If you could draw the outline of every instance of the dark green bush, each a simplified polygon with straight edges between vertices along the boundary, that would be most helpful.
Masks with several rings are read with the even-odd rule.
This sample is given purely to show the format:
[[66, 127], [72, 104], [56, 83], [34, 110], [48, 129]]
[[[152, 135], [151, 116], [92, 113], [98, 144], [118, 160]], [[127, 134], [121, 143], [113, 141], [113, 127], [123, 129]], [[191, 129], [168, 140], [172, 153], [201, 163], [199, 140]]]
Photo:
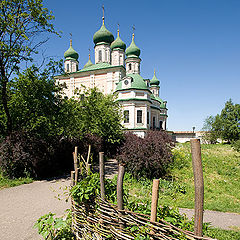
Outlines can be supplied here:
[[116, 157], [118, 161], [126, 166], [127, 171], [131, 173], [135, 177], [158, 178], [164, 176], [167, 172], [169, 165], [172, 161], [172, 156], [171, 149], [174, 145], [170, 137], [166, 132], [162, 131], [149, 131], [144, 138], [139, 137], [131, 133], [125, 134], [125, 139], [122, 145], [119, 149]]

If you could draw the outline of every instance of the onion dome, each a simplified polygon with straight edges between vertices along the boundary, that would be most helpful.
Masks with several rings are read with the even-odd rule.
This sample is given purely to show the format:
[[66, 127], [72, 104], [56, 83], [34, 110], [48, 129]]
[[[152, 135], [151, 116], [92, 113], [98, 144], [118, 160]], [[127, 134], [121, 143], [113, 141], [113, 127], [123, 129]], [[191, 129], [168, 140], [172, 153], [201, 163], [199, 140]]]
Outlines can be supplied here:
[[134, 41], [134, 32], [132, 36], [132, 41], [130, 45], [126, 50], [126, 56], [129, 57], [139, 57], [140, 55], [140, 50], [136, 45]]
[[119, 29], [118, 31], [118, 35], [115, 41], [112, 42], [111, 46], [110, 46], [112, 50], [115, 49], [119, 48], [125, 51], [126, 47], [126, 45], [120, 38], [119, 33]]
[[104, 22], [104, 16], [103, 18], [103, 22], [101, 28], [95, 33], [93, 37], [93, 41], [95, 44], [95, 45], [101, 42], [109, 43], [110, 44], [114, 41], [114, 37], [112, 33], [106, 29]]
[[77, 60], [78, 60], [79, 56], [79, 54], [73, 49], [72, 44], [72, 40], [70, 40], [70, 46], [68, 50], [64, 53], [64, 57], [65, 59], [70, 58]]
[[152, 79], [150, 80], [150, 84], [151, 86], [156, 85], [157, 87], [160, 83], [161, 82], [157, 79], [156, 74], [154, 69], [154, 75]]
[[90, 54], [89, 53], [89, 58], [88, 62], [84, 65], [84, 68], [88, 67], [93, 65], [93, 63], [92, 63], [90, 58]]

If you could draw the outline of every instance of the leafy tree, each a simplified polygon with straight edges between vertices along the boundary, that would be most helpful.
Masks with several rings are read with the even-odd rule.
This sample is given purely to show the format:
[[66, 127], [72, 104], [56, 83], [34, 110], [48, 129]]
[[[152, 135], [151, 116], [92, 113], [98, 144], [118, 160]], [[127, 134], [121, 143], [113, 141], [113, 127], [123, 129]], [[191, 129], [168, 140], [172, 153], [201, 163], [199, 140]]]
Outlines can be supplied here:
[[[64, 127], [63, 124], [64, 113], [61, 112], [66, 100], [60, 97], [60, 94], [62, 87], [55, 84], [53, 77], [54, 73], [61, 71], [59, 67], [59, 62], [50, 61], [45, 69], [41, 72], [37, 67], [33, 66], [28, 68], [12, 80], [9, 84], [10, 89], [8, 94], [9, 96], [8, 106], [12, 121], [12, 131], [20, 131], [31, 132], [38, 135], [42, 138], [47, 139], [48, 137], [61, 135]], [[6, 129], [6, 125], [4, 125], [4, 121], [2, 121], [1, 128], [2, 133]], [[0, 115], [4, 117], [4, 114]]]
[[240, 104], [233, 104], [232, 100], [230, 99], [231, 100], [227, 101], [224, 108], [221, 112], [220, 119], [221, 119], [222, 137], [225, 140], [229, 142], [235, 141], [239, 139], [240, 139], [240, 129], [239, 125], [240, 117]]
[[0, 74], [0, 107], [6, 116], [0, 118], [1, 127], [6, 120], [7, 133], [11, 132], [13, 127], [12, 124], [12, 117], [9, 108], [9, 102], [10, 98], [9, 93], [9, 84], [12, 74], [18, 74], [19, 72], [20, 64], [24, 61], [32, 61], [32, 54], [37, 53], [37, 48], [43, 43], [47, 41], [45, 40], [36, 41], [36, 37], [45, 32], [48, 33], [57, 33], [54, 29], [53, 25], [50, 22], [54, 17], [48, 9], [43, 7], [42, 0], [4, 0], [0, 2]]
[[240, 118], [240, 104], [234, 104], [231, 99], [225, 103], [225, 107], [222, 109], [221, 114], [217, 114], [214, 118], [214, 116], [207, 117], [204, 123], [203, 130], [207, 131], [207, 133], [205, 137], [212, 143], [216, 143], [217, 139], [220, 138], [230, 143], [236, 141], [240, 139], [240, 128], [239, 124]]
[[99, 136], [105, 141], [103, 142], [114, 143], [119, 142], [122, 136], [121, 116], [121, 109], [119, 104], [115, 101], [115, 97], [112, 95], [105, 95], [96, 88], [91, 89], [86, 89], [81, 92], [76, 93], [78, 97], [70, 99], [66, 107], [68, 126], [66, 130], [66, 134], [72, 136], [82, 136], [86, 134], [91, 134]]

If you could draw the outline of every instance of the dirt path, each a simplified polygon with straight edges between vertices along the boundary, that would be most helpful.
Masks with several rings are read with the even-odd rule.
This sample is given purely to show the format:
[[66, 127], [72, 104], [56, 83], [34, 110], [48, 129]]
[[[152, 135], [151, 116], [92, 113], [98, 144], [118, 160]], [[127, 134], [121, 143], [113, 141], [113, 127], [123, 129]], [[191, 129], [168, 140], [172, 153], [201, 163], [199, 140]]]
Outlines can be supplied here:
[[58, 216], [62, 215], [67, 208], [70, 208], [70, 203], [66, 203], [64, 200], [60, 201], [55, 197], [60, 193], [63, 193], [63, 190], [59, 188], [62, 187], [63, 188], [70, 185], [70, 180], [60, 179], [61, 180], [47, 181], [38, 181], [28, 184], [6, 189], [0, 190], [0, 240], [35, 240], [40, 239], [40, 235], [38, 235], [37, 230], [33, 228], [35, 221], [41, 216], [50, 212], [56, 213]]

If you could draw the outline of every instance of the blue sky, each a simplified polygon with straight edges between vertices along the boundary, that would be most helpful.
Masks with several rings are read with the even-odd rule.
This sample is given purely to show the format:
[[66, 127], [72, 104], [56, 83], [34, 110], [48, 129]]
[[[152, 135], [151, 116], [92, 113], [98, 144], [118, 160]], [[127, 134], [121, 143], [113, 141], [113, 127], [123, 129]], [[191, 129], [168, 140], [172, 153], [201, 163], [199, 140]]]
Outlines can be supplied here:
[[94, 61], [93, 54], [94, 45], [92, 40], [93, 34], [101, 27], [102, 3], [105, 7], [105, 19], [106, 27], [116, 36], [118, 22], [120, 25], [120, 36], [128, 47], [131, 41], [132, 28], [135, 24], [135, 43], [141, 50], [141, 75], [145, 78], [152, 78], [154, 69], [160, 81], [160, 97], [168, 102], [168, 130], [192, 130], [193, 125], [197, 130], [201, 130], [204, 120], [207, 116], [219, 113], [228, 99], [232, 97], [233, 103], [240, 103], [240, 0], [176, 0], [140, 1], [130, 0], [114, 1], [106, 0], [102, 1], [92, 0], [88, 1], [70, 0], [45, 0], [44, 4], [48, 9], [52, 10], [55, 17], [54, 24], [57, 30], [62, 30], [62, 38], [51, 36], [49, 41], [44, 47], [45, 55], [63, 59], [64, 52], [69, 46], [69, 33], [73, 33], [73, 47], [79, 53], [80, 68], [88, 61], [88, 49], [91, 49], [92, 62]]

